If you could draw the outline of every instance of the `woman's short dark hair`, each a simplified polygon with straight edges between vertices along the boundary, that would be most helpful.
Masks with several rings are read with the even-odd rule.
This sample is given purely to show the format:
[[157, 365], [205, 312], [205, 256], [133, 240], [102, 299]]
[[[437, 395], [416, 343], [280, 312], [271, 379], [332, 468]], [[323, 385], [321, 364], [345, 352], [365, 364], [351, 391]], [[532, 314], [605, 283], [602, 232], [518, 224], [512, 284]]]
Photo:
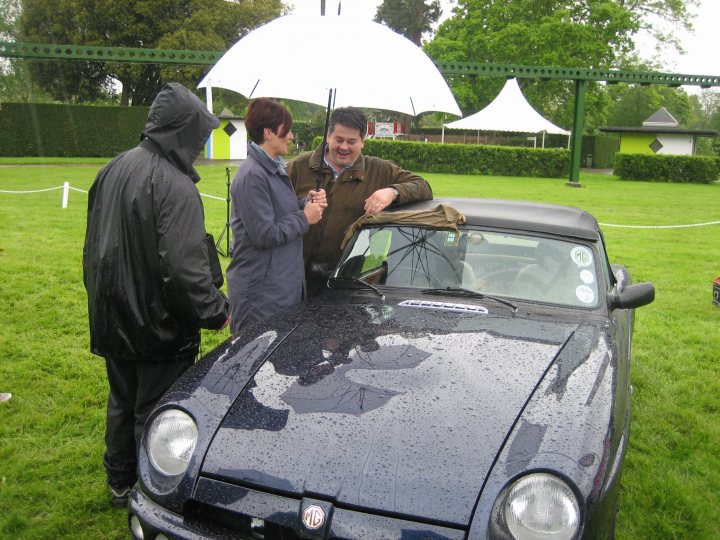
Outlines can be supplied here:
[[[268, 128], [280, 137], [286, 136], [290, 131], [292, 127], [292, 116], [286, 107], [269, 98], [257, 98], [250, 102], [245, 119], [245, 125], [250, 139], [258, 145], [264, 143], [264, 129]], [[278, 131], [282, 126], [282, 131]]]
[[362, 139], [364, 139], [367, 133], [367, 121], [366, 117], [362, 111], [358, 109], [350, 107], [342, 107], [334, 110], [331, 116], [329, 124], [328, 133], [331, 134], [334, 130], [336, 125], [341, 125], [347, 128], [358, 130]]

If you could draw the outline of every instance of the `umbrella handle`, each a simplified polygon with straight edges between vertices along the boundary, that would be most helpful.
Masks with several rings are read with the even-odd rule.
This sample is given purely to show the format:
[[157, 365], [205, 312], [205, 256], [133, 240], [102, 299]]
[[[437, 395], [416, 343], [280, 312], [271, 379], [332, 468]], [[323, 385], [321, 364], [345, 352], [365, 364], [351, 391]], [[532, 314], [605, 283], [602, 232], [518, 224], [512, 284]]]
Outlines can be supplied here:
[[326, 117], [324, 130], [322, 134], [323, 138], [321, 154], [321, 160], [316, 177], [316, 190], [320, 190], [321, 185], [322, 167], [327, 147], [327, 134], [329, 127], [329, 122], [331, 110], [333, 103], [333, 98], [334, 90], [331, 88], [328, 95], [328, 103], [326, 109]]
[[324, 138], [321, 144], [321, 160], [317, 170], [316, 177], [316, 191], [319, 191], [321, 189], [322, 175], [322, 171], [326, 149], [328, 144]]

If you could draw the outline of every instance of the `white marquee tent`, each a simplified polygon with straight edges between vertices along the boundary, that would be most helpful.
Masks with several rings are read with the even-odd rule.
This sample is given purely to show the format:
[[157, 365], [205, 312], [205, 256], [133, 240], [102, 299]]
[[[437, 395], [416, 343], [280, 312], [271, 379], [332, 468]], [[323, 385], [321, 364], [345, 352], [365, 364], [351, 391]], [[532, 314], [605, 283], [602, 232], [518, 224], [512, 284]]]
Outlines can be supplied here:
[[538, 113], [526, 100], [515, 78], [510, 78], [506, 83], [502, 90], [498, 95], [487, 107], [472, 115], [450, 123], [444, 124], [442, 137], [444, 142], [444, 128], [486, 131], [495, 131], [543, 134], [542, 146], [544, 147], [544, 133], [560, 134], [570, 136], [570, 132], [555, 125]]

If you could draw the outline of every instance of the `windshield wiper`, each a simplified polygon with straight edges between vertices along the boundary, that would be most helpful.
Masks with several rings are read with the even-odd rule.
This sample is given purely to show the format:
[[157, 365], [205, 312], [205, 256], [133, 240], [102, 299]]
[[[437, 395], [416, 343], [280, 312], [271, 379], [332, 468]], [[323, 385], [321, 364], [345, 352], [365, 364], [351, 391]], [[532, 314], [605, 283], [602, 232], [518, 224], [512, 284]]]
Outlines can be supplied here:
[[368, 283], [363, 281], [356, 277], [353, 276], [349, 277], [335, 278], [333, 277], [329, 278], [328, 283], [334, 289], [334, 285], [340, 283], [345, 283], [350, 282], [361, 285], [363, 288], [371, 290], [379, 297], [383, 300], [385, 299], [385, 295], [379, 289], [372, 285]]
[[493, 300], [512, 308], [513, 312], [518, 312], [518, 307], [511, 302], [499, 297], [485, 294], [464, 288], [454, 287], [446, 287], [444, 288], [434, 288], [421, 290], [422, 294], [437, 295], [444, 295], [470, 297], [472, 298]]

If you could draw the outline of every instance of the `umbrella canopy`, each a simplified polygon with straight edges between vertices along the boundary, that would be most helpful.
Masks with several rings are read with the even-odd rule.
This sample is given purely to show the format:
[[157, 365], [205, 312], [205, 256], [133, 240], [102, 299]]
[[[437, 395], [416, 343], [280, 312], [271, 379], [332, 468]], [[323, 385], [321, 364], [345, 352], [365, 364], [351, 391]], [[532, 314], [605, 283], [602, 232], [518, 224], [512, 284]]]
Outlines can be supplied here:
[[518, 84], [517, 79], [513, 78], [508, 80], [500, 93], [489, 105], [471, 116], [443, 125], [450, 129], [471, 129], [476, 130], [533, 133], [545, 132], [555, 134], [570, 135], [570, 132], [555, 125], [538, 113], [526, 100]]
[[422, 50], [406, 38], [375, 22], [340, 16], [315, 16], [290, 15], [278, 18], [246, 35], [233, 45], [211, 69], [197, 87], [202, 88], [218, 87], [235, 91], [249, 98], [266, 97], [290, 99], [326, 106], [330, 91], [334, 91], [333, 105], [383, 109], [413, 115], [433, 111], [462, 115], [455, 99], [438, 69]]

